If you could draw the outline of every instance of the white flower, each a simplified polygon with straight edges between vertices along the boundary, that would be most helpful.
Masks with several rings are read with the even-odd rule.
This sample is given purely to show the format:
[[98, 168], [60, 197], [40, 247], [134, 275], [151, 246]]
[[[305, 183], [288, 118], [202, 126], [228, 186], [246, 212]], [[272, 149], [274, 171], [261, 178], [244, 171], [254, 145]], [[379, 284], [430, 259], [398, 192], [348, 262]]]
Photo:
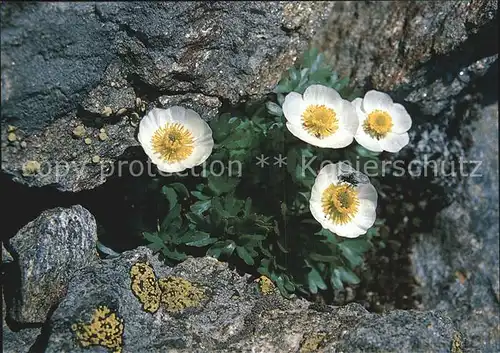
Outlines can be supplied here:
[[310, 201], [310, 209], [313, 216], [323, 227], [340, 236], [350, 238], [355, 238], [366, 233], [369, 228], [374, 224], [376, 217], [376, 209], [378, 196], [376, 191], [366, 175], [356, 171], [346, 163], [341, 162], [334, 164], [329, 164], [322, 168], [318, 174], [312, 189]]
[[212, 136], [212, 131], [209, 126], [195, 111], [178, 106], [174, 106], [167, 109], [154, 108], [141, 120], [139, 128], [138, 139], [142, 146], [145, 152], [160, 171], [171, 173], [179, 172], [201, 164], [209, 157], [213, 149], [214, 143]]
[[404, 107], [400, 104], [393, 102], [390, 96], [384, 93], [372, 90], [365, 94], [364, 99], [357, 98], [351, 103], [355, 106], [359, 119], [359, 126], [355, 138], [358, 143], [367, 149], [376, 152], [388, 151], [394, 153], [398, 152], [409, 143], [409, 137], [407, 131], [411, 128], [412, 122], [411, 118]]
[[342, 99], [338, 92], [331, 88], [320, 85], [311, 85], [305, 91], [303, 96], [296, 92], [292, 92], [287, 95], [283, 104], [283, 110], [287, 123], [286, 125], [289, 131], [298, 138], [312, 145], [325, 148], [342, 148], [351, 144], [358, 127], [358, 119], [354, 107], [349, 101]]

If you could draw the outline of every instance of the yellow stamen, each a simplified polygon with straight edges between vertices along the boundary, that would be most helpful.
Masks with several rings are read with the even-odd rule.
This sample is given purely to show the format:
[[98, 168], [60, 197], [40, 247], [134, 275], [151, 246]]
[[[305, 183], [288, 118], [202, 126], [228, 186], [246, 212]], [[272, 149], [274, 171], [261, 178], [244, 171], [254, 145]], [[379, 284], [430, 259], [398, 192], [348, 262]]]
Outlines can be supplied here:
[[352, 219], [357, 212], [359, 205], [359, 200], [356, 192], [353, 186], [349, 184], [331, 184], [323, 193], [321, 198], [322, 208], [325, 215], [335, 224], [346, 224]]
[[377, 110], [373, 110], [368, 116], [363, 125], [364, 131], [369, 135], [374, 138], [379, 139], [384, 138], [387, 134], [387, 133], [391, 131], [393, 126], [393, 122], [391, 116], [385, 111]]
[[310, 134], [320, 139], [322, 139], [331, 135], [337, 131], [338, 127], [338, 119], [336, 118], [336, 114], [334, 110], [323, 105], [309, 105], [302, 115], [302, 123], [305, 130]]
[[190, 131], [185, 128], [181, 123], [167, 123], [166, 125], [158, 129], [154, 134], [152, 138], [152, 144], [154, 152], [159, 154], [164, 161], [172, 163], [173, 162], [178, 162], [186, 159], [192, 154], [194, 147], [194, 140]]

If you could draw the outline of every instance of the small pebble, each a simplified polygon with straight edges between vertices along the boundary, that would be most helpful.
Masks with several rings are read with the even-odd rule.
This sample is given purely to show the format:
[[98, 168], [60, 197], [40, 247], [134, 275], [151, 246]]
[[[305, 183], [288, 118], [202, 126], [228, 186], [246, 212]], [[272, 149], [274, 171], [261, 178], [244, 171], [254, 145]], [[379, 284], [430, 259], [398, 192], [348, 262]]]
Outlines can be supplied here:
[[105, 107], [102, 112], [101, 115], [104, 117], [109, 117], [112, 113], [112, 108], [109, 107]]
[[118, 110], [116, 115], [119, 116], [124, 115], [122, 114], [126, 113], [127, 109], [126, 108], [122, 108]]
[[84, 140], [85, 144], [90, 145], [92, 141], [91, 140], [90, 138], [87, 138]]
[[104, 128], [102, 128], [101, 127], [100, 132], [106, 132]]
[[98, 136], [101, 141], [103, 141], [107, 139], [108, 137], [108, 135], [104, 132], [100, 132]]
[[23, 140], [20, 144], [20, 145], [22, 148], [26, 148], [27, 147], [27, 143], [24, 141]]
[[135, 103], [137, 108], [139, 108], [141, 106], [142, 100], [138, 97], [137, 96], [136, 101]]
[[96, 164], [100, 162], [100, 157], [97, 155], [96, 155], [92, 157], [92, 162]]
[[15, 133], [11, 132], [10, 134], [9, 132], [7, 139], [9, 140], [7, 141], [13, 142], [17, 140], [17, 137]]

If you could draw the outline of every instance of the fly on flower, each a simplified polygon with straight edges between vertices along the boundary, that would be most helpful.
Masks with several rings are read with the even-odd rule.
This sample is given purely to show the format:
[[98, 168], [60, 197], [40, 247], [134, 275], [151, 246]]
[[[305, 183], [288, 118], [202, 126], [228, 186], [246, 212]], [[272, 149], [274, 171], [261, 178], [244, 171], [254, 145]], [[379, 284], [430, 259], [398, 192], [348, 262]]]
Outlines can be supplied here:
[[138, 139], [142, 146], [145, 152], [160, 171], [171, 173], [179, 172], [201, 164], [209, 157], [213, 149], [214, 143], [212, 136], [212, 131], [209, 126], [195, 111], [178, 106], [174, 106], [167, 109], [154, 108], [141, 120], [139, 128]]
[[356, 171], [346, 163], [340, 162], [335, 164], [329, 164], [322, 168], [318, 174], [312, 189], [310, 201], [310, 209], [313, 216], [323, 227], [342, 237], [355, 238], [366, 233], [369, 228], [373, 226], [376, 218], [376, 209], [378, 196], [376, 191], [366, 175]]
[[404, 107], [400, 104], [394, 103], [388, 94], [372, 90], [366, 93], [363, 99], [357, 97], [352, 103], [356, 109], [359, 119], [359, 126], [355, 136], [356, 141], [365, 148], [374, 152], [379, 152], [386, 151], [394, 153], [398, 152], [409, 143], [409, 136], [407, 132], [411, 127], [412, 123], [411, 118]]
[[283, 112], [287, 121], [286, 126], [291, 133], [298, 138], [314, 146], [325, 148], [342, 148], [347, 146], [352, 143], [355, 134], [358, 128], [358, 120], [355, 109], [349, 101], [342, 99], [339, 93], [333, 89], [322, 85], [311, 85], [305, 91], [302, 97], [299, 93], [293, 92], [289, 93], [285, 98], [283, 105]]

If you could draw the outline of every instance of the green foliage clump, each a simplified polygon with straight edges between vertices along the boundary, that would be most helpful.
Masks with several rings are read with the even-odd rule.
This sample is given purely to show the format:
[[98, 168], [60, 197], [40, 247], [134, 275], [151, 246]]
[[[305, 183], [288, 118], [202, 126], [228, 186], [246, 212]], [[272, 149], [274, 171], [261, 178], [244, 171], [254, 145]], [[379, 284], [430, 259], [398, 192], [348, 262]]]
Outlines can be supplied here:
[[[316, 174], [324, 162], [350, 161], [354, 165], [371, 162], [375, 171], [381, 168], [377, 153], [373, 153], [354, 143], [344, 149], [323, 149], [312, 146], [296, 138], [286, 130], [282, 106], [286, 94], [292, 92], [303, 93], [310, 84], [321, 84], [336, 89], [344, 99], [353, 99], [355, 95], [346, 78], [340, 79], [333, 69], [323, 62], [323, 55], [311, 49], [296, 66], [290, 68], [274, 89], [274, 93], [264, 101], [244, 106], [238, 114], [225, 113], [210, 122], [215, 144], [212, 154], [202, 167], [198, 177], [180, 178], [161, 187], [169, 208], [167, 214], [154, 232], [145, 232], [144, 236], [152, 249], [161, 253], [167, 262], [173, 263], [184, 260], [188, 256], [210, 256], [236, 264], [248, 272], [268, 277], [285, 297], [300, 293], [308, 295], [317, 293], [321, 290], [342, 289], [345, 284], [357, 284], [360, 280], [355, 271], [363, 262], [364, 253], [372, 247], [371, 239], [378, 235], [378, 227], [384, 222], [379, 219], [367, 234], [354, 239], [341, 238], [323, 228], [312, 216], [309, 210], [309, 198]], [[261, 157], [269, 157], [262, 163], [258, 163]], [[287, 164], [279, 164], [279, 157]], [[377, 186], [376, 179], [370, 181]]]

